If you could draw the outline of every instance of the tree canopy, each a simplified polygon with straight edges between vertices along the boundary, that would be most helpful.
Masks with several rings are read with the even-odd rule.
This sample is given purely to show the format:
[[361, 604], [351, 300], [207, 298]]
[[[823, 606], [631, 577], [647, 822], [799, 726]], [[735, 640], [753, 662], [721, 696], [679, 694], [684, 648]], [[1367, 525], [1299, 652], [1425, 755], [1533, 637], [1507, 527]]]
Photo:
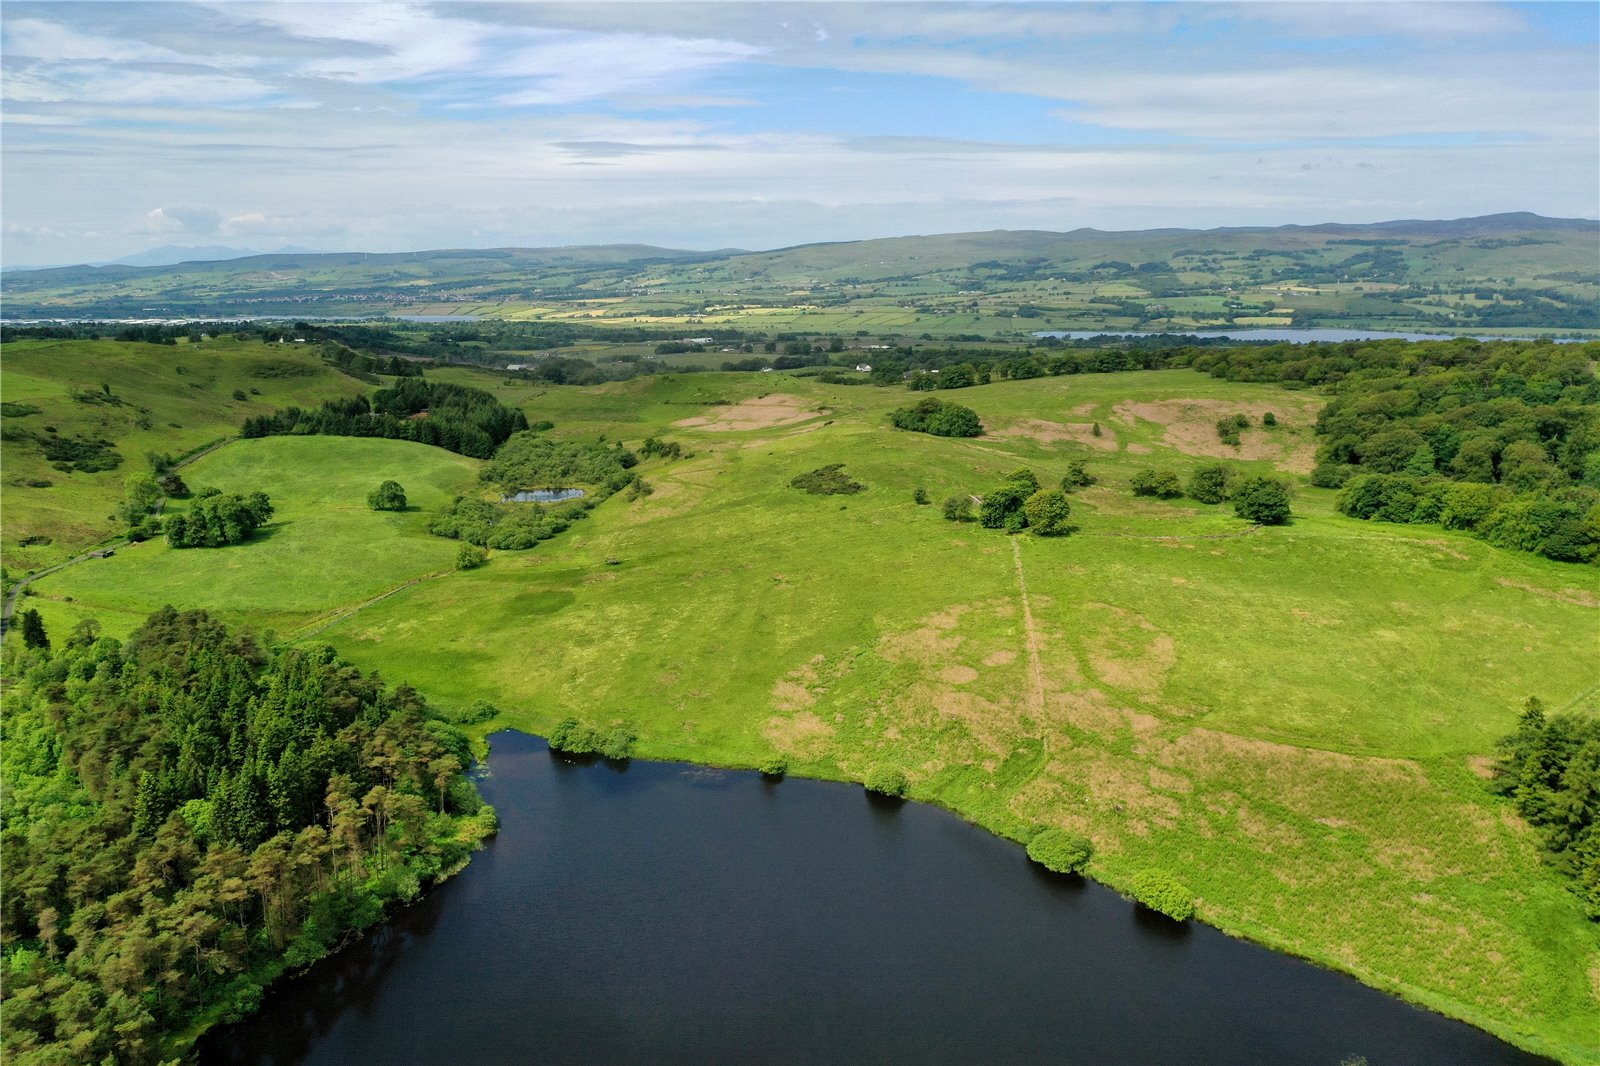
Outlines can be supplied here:
[[962, 405], [929, 397], [914, 404], [899, 408], [891, 413], [891, 421], [897, 428], [948, 437], [975, 437], [982, 434], [983, 428], [976, 412]]
[[339, 661], [328, 647], [270, 650], [202, 612], [168, 609], [156, 611], [126, 643], [104, 636], [87, 620], [56, 651], [30, 650], [9, 665], [0, 764], [8, 800], [0, 812], [0, 845], [8, 886], [1, 902], [7, 998], [2, 1042], [8, 1061], [23, 1064], [113, 1061], [140, 1065], [178, 1057], [173, 1039], [199, 1017], [235, 1017], [255, 1008], [264, 978], [324, 955], [347, 931], [377, 921], [387, 901], [414, 897], [422, 882], [462, 863], [494, 822], [461, 772], [470, 759], [465, 738], [437, 719], [409, 687], [394, 688]]

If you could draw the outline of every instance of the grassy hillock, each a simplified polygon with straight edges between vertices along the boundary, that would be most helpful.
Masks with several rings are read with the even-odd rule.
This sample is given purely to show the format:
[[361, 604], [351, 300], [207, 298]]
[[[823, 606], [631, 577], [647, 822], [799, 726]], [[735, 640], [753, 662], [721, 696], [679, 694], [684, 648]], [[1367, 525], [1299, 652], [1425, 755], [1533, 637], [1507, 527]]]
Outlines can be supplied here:
[[[370, 387], [332, 368], [303, 346], [227, 338], [165, 345], [105, 340], [9, 340], [0, 350], [3, 363], [4, 439], [0, 444], [6, 519], [0, 537], [7, 569], [16, 573], [51, 565], [127, 527], [113, 515], [129, 475], [149, 472], [148, 453], [179, 456], [237, 433], [242, 420], [288, 405], [311, 405], [368, 391]], [[105, 441], [118, 464], [105, 470], [59, 469], [46, 452], [48, 440]]]
[[[564, 441], [681, 442], [681, 457], [647, 456], [633, 469], [654, 491], [613, 495], [556, 539], [376, 596], [435, 570], [421, 525], [477, 464], [419, 444], [320, 437], [239, 441], [197, 464], [191, 480], [271, 494], [282, 529], [233, 548], [183, 553], [148, 545], [41, 580], [32, 599], [53, 633], [88, 611], [129, 619], [168, 599], [314, 633], [350, 661], [414, 683], [431, 699], [462, 712], [483, 698], [504, 709], [490, 724], [547, 732], [568, 718], [637, 735], [635, 754], [863, 781], [873, 771], [903, 773], [911, 792], [1020, 841], [1043, 825], [1091, 839], [1090, 875], [1126, 891], [1146, 868], [1164, 869], [1194, 892], [1201, 920], [1340, 969], [1530, 1047], [1576, 1061], [1600, 1058], [1600, 929], [1540, 851], [1540, 840], [1486, 780], [1496, 746], [1530, 693], [1557, 709], [1593, 703], [1600, 579], [1596, 569], [1499, 549], [1458, 532], [1353, 520], [1335, 510], [1336, 491], [1310, 485], [1323, 395], [1175, 370], [1033, 378], [959, 390], [985, 427], [981, 438], [938, 437], [891, 427], [907, 391], [831, 385], [786, 374], [667, 374], [579, 390], [454, 369], [429, 378], [486, 388]], [[912, 498], [982, 494], [1023, 466], [1054, 488], [1077, 461], [1096, 481], [1071, 494], [1073, 535], [1043, 539], [951, 521]], [[1252, 528], [1230, 506], [1133, 496], [1133, 474], [1153, 467], [1187, 475], [1217, 460], [1292, 483], [1294, 519], [1287, 526]], [[852, 495], [812, 495], [789, 487], [797, 476], [838, 464], [865, 489]], [[403, 482], [418, 514], [366, 512], [363, 495], [387, 476]], [[412, 470], [429, 458], [454, 464], [434, 475], [432, 497]], [[1217, 421], [1246, 414], [1237, 445], [1219, 439]]]

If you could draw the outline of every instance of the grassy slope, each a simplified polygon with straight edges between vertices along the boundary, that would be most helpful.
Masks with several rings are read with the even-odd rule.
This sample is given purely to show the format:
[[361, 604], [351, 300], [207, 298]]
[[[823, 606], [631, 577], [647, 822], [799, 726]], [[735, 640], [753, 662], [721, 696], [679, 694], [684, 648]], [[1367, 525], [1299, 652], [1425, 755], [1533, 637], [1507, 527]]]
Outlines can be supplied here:
[[[1219, 411], [1277, 412], [1282, 428], [1247, 432], [1244, 451], [1303, 467], [1314, 398], [1177, 371], [1013, 382], [960, 392], [991, 430], [978, 441], [944, 440], [885, 429], [884, 412], [911, 397], [899, 390], [829, 387], [776, 375], [679, 375], [582, 390], [489, 385], [565, 434], [670, 435], [694, 451], [692, 459], [641, 465], [657, 492], [636, 504], [617, 497], [565, 536], [528, 553], [498, 554], [487, 568], [417, 584], [321, 631], [342, 653], [451, 705], [486, 696], [507, 710], [497, 724], [544, 730], [565, 714], [632, 723], [646, 755], [749, 766], [778, 749], [804, 774], [859, 779], [878, 761], [904, 767], [918, 797], [945, 804], [995, 831], [1016, 836], [1035, 823], [1078, 827], [1098, 842], [1093, 875], [1120, 887], [1148, 863], [1173, 868], [1197, 890], [1205, 920], [1349, 971], [1520, 1042], [1576, 1060], [1600, 1058], [1593, 1022], [1600, 991], [1600, 935], [1538, 856], [1534, 840], [1474, 773], [1529, 691], [1561, 706], [1594, 686], [1596, 575], [1432, 530], [1355, 523], [1332, 513], [1331, 492], [1302, 488], [1293, 527], [1249, 534], [1224, 508], [1133, 500], [1122, 489], [1131, 470], [1148, 463], [1186, 469], [1218, 444], [1204, 432]], [[131, 556], [116, 588], [86, 577], [99, 562], [41, 583], [51, 624], [100, 599], [143, 610], [186, 586], [190, 601], [307, 620], [361, 590], [293, 579], [290, 526], [262, 543], [193, 557], [230, 560], [224, 595], [213, 570], [179, 574]], [[1050, 482], [1082, 456], [1106, 483], [1074, 498], [1081, 534], [1053, 542], [948, 524], [909, 495], [981, 491], [1024, 462]], [[247, 450], [323, 444], [326, 472], [353, 442], [275, 441], [233, 445], [200, 465], [216, 484], [300, 499], [271, 480], [302, 465], [265, 458], [251, 469]], [[430, 567], [410, 551], [403, 569], [370, 547], [370, 512], [326, 530], [327, 552], [366, 562], [374, 586], [395, 584]], [[796, 396], [785, 424], [730, 432], [672, 426], [681, 418], [739, 416], [729, 404], [767, 389]], [[786, 487], [795, 473], [840, 460], [870, 490], [855, 497], [811, 497]], [[378, 472], [350, 458], [350, 491]], [[1182, 401], [1212, 401], [1168, 428]]]
[[[0, 448], [5, 486], [4, 560], [8, 568], [21, 572], [50, 565], [123, 528], [112, 516], [129, 474], [147, 471], [146, 452], [179, 455], [236, 432], [244, 418], [293, 404], [309, 407], [333, 396], [348, 395], [370, 388], [330, 368], [304, 347], [227, 339], [169, 346], [109, 341], [27, 340], [7, 343], [1, 352], [0, 399], [40, 407], [40, 413], [6, 422], [39, 434], [52, 425], [65, 437], [102, 437], [113, 441], [124, 460], [115, 470], [96, 473], [54, 471], [34, 444], [6, 440]], [[100, 394], [104, 383], [121, 404], [85, 403], [73, 398], [74, 391]], [[18, 541], [37, 534], [53, 538], [50, 545], [22, 548]], [[26, 481], [50, 480], [49, 488], [28, 488]], [[290, 368], [292, 376], [262, 376]], [[234, 390], [245, 391], [246, 401], [232, 399]], [[139, 428], [142, 413], [149, 428]]]
[[[268, 490], [276, 510], [273, 520], [247, 545], [218, 549], [171, 550], [162, 539], [122, 548], [112, 559], [93, 560], [42, 580], [29, 604], [40, 608], [51, 627], [63, 632], [78, 615], [106, 610], [117, 617], [104, 620], [111, 629], [132, 628], [151, 607], [170, 602], [217, 611], [228, 618], [276, 628], [282, 633], [317, 624], [328, 611], [375, 597], [401, 583], [452, 567], [456, 545], [425, 532], [429, 515], [474, 485], [479, 462], [439, 449], [404, 441], [323, 437], [282, 437], [237, 441], [195, 463], [186, 473], [191, 486], [215, 485], [231, 491]], [[365, 503], [366, 494], [388, 478], [399, 481], [407, 491], [409, 509], [404, 513], [374, 512]]]

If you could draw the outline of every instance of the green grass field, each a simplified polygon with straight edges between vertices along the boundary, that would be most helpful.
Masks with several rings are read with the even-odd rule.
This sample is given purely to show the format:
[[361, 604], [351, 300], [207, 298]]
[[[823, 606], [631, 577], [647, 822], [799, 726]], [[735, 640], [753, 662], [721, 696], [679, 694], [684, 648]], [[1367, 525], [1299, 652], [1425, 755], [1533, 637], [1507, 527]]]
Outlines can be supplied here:
[[[45, 435], [52, 426], [60, 437], [96, 437], [113, 441], [123, 461], [116, 469], [93, 473], [56, 471], [32, 441], [5, 440], [0, 446], [4, 485], [5, 523], [0, 540], [7, 569], [21, 573], [51, 565], [126, 528], [112, 516], [130, 474], [148, 472], [147, 452], [178, 456], [235, 433], [243, 419], [289, 405], [313, 406], [329, 398], [365, 391], [368, 387], [328, 366], [304, 347], [227, 339], [169, 346], [99, 340], [21, 340], [3, 345], [0, 399], [39, 408], [38, 413], [4, 420], [8, 429]], [[47, 536], [49, 543], [23, 547], [21, 540]]]
[[[1089, 834], [1098, 847], [1091, 875], [1120, 888], [1147, 864], [1170, 868], [1197, 892], [1204, 921], [1329, 965], [1567, 1061], [1600, 1060], [1600, 931], [1540, 857], [1533, 835], [1486, 786], [1487, 760], [1529, 693], [1557, 707], [1594, 701], [1600, 634], [1600, 579], [1595, 569], [1557, 564], [1433, 529], [1354, 522], [1333, 512], [1331, 492], [1306, 486], [1318, 397], [1176, 371], [1012, 381], [948, 394], [984, 418], [983, 438], [943, 439], [889, 429], [887, 411], [916, 398], [903, 390], [829, 386], [783, 374], [664, 375], [587, 389], [505, 384], [501, 377], [457, 369], [436, 377], [486, 386], [565, 436], [679, 440], [691, 456], [637, 467], [655, 493], [635, 502], [616, 495], [566, 534], [525, 553], [495, 553], [484, 569], [432, 577], [350, 612], [382, 592], [448, 565], [455, 545], [424, 534], [425, 514], [473, 479], [474, 462], [401, 442], [282, 438], [234, 443], [195, 464], [190, 483], [269, 491], [281, 511], [265, 538], [233, 548], [174, 552], [150, 543], [39, 581], [33, 599], [53, 632], [82, 614], [107, 612], [117, 626], [166, 601], [205, 607], [332, 643], [344, 656], [453, 708], [486, 697], [504, 712], [485, 727], [545, 731], [564, 715], [631, 724], [643, 755], [746, 767], [783, 753], [796, 773], [858, 781], [879, 762], [905, 770], [916, 798], [940, 803], [1005, 836], [1050, 824]], [[1293, 525], [1252, 531], [1227, 508], [1132, 498], [1126, 482], [1143, 465], [1183, 471], [1230, 454], [1249, 470], [1282, 472], [1298, 484]], [[1051, 484], [1078, 458], [1102, 481], [1073, 497], [1077, 535], [1049, 541], [943, 521], [937, 503], [950, 494], [981, 494], [1023, 464]], [[795, 474], [838, 462], [868, 489], [859, 495], [812, 497], [787, 486]], [[399, 479], [425, 511], [384, 517], [365, 510], [363, 494], [385, 476]], [[1214, 420], [1239, 411], [1255, 422], [1236, 451], [1215, 439]], [[935, 505], [911, 502], [922, 485]]]
[[[344, 606], [364, 601], [406, 581], [452, 567], [456, 545], [426, 532], [427, 520], [458, 493], [474, 489], [479, 462], [439, 449], [403, 441], [322, 437], [284, 437], [237, 441], [197, 462], [184, 473], [192, 488], [211, 485], [231, 491], [267, 490], [277, 513], [248, 544], [216, 549], [170, 549], [162, 539], [122, 547], [113, 558], [91, 560], [45, 579], [29, 605], [41, 605], [47, 619], [54, 616], [42, 597], [59, 598], [69, 614], [82, 614], [87, 604], [118, 617], [107, 628], [132, 628], [151, 607], [170, 602], [214, 611], [230, 619], [273, 627], [285, 636]], [[400, 482], [407, 491], [409, 510], [401, 513], [371, 511], [365, 495], [389, 478]]]

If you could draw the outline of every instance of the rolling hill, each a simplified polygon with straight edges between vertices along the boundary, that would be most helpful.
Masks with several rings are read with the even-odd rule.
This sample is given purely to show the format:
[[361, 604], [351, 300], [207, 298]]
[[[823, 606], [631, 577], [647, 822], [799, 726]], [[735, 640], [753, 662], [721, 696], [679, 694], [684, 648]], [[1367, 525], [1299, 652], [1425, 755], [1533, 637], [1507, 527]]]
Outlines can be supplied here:
[[879, 326], [872, 316], [901, 309], [921, 317], [902, 325], [932, 332], [1022, 332], [1040, 327], [1178, 329], [1225, 325], [1357, 325], [1375, 328], [1600, 330], [1600, 222], [1513, 213], [1465, 219], [1198, 230], [1098, 231], [992, 231], [804, 245], [769, 251], [691, 251], [631, 245], [261, 255], [223, 261], [147, 267], [78, 267], [8, 272], [4, 279], [7, 318], [467, 314], [482, 317], [570, 317], [677, 326], [695, 318], [792, 330], [801, 311], [825, 313], [818, 330]]

